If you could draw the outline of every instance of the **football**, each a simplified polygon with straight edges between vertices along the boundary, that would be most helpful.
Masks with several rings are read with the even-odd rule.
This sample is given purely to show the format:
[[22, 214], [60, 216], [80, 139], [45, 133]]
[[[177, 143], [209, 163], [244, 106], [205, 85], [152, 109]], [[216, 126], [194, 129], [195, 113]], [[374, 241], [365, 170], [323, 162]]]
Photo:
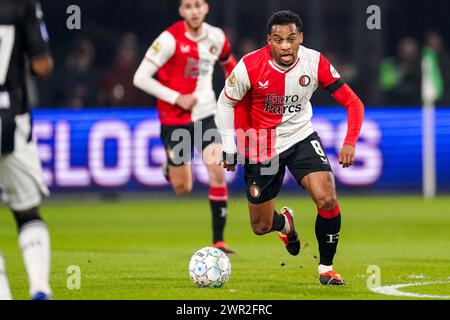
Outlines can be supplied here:
[[189, 264], [189, 274], [191, 279], [196, 286], [199, 287], [220, 288], [230, 279], [231, 273], [231, 263], [227, 255], [219, 249], [211, 247], [205, 247], [195, 252], [192, 257]]

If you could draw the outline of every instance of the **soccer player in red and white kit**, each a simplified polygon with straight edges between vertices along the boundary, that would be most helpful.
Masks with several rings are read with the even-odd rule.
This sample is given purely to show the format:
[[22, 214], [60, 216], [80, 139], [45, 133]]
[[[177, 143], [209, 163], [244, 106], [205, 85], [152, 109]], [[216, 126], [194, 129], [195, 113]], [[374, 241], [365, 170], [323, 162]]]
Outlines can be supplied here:
[[[303, 38], [302, 23], [298, 15], [290, 11], [281, 11], [273, 14], [268, 23], [268, 45], [243, 57], [239, 62], [228, 79], [218, 101], [218, 121], [223, 143], [223, 167], [234, 172], [238, 153], [245, 156], [244, 173], [252, 229], [257, 236], [276, 231], [291, 255], [297, 255], [300, 250], [300, 242], [293, 222], [293, 210], [284, 206], [279, 212], [275, 211], [275, 200], [283, 182], [286, 166], [301, 186], [307, 190], [317, 206], [317, 217], [315, 229], [320, 255], [320, 262], [318, 269], [320, 283], [324, 285], [341, 285], [346, 284], [341, 276], [333, 270], [333, 259], [336, 252], [341, 224], [341, 216], [336, 194], [334, 179], [331, 167], [318, 135], [311, 125], [312, 109], [310, 98], [318, 86], [330, 92], [334, 99], [347, 109], [348, 123], [347, 134], [339, 154], [339, 163], [344, 167], [352, 166], [355, 158], [355, 147], [363, 120], [364, 106], [360, 100], [347, 84], [342, 81], [338, 73], [326, 58], [320, 53], [302, 46]], [[235, 134], [237, 138], [237, 147], [235, 141]]]
[[[158, 112], [161, 124], [161, 139], [166, 149], [168, 161], [163, 167], [166, 175], [177, 195], [185, 195], [191, 191], [193, 182], [190, 160], [194, 144], [200, 152], [208, 172], [209, 180], [209, 197], [212, 214], [213, 246], [220, 249], [229, 255], [234, 253], [224, 241], [223, 234], [226, 221], [228, 193], [223, 168], [219, 165], [222, 151], [220, 135], [217, 131], [215, 120], [217, 105], [212, 83], [214, 65], [218, 59], [227, 78], [237, 63], [231, 51], [229, 42], [223, 31], [204, 22], [209, 9], [205, 0], [180, 0], [179, 13], [183, 20], [177, 22], [161, 33], [148, 50], [134, 77], [135, 86], [156, 97]], [[205, 137], [214, 130], [212, 139]], [[157, 73], [157, 80], [152, 78]], [[185, 147], [188, 148], [177, 148], [181, 145]]]

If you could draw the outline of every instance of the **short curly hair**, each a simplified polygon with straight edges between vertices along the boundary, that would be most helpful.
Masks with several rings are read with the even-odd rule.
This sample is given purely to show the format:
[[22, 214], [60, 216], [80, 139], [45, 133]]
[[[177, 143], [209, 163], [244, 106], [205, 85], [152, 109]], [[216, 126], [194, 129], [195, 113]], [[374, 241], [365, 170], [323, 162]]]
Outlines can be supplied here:
[[270, 35], [272, 31], [272, 27], [275, 25], [288, 25], [293, 23], [296, 25], [298, 32], [302, 32], [303, 28], [303, 26], [302, 22], [300, 18], [297, 14], [292, 11], [288, 10], [282, 10], [284, 11], [279, 11], [274, 13], [269, 19], [267, 25], [267, 31]]

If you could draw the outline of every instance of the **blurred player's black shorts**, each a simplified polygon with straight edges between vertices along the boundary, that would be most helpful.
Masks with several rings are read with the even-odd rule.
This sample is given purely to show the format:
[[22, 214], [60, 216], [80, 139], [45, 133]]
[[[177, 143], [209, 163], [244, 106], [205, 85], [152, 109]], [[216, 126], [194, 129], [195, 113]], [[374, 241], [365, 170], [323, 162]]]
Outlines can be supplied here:
[[213, 143], [221, 143], [221, 137], [216, 125], [214, 115], [204, 119], [185, 125], [172, 126], [168, 125], [161, 125], [161, 139], [168, 154], [168, 164], [174, 166], [178, 166], [191, 162], [194, 145], [198, 151], [203, 151], [208, 146]]
[[260, 204], [275, 198], [278, 194], [281, 188], [287, 167], [297, 182], [301, 185], [300, 183], [303, 177], [313, 172], [327, 171], [331, 172], [332, 168], [326, 155], [318, 134], [314, 133], [282, 153], [278, 157], [278, 163], [276, 163], [277, 159], [272, 159], [266, 163], [246, 163], [244, 166], [244, 177], [248, 201], [254, 204]]

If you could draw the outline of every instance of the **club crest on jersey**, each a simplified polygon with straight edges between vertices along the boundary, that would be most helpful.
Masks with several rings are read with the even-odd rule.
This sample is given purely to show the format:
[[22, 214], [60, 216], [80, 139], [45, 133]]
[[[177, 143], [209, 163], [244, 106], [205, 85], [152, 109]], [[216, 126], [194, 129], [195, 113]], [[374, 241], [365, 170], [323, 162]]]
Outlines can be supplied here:
[[213, 45], [209, 48], [211, 49], [209, 50], [212, 55], [213, 53], [213, 55], [217, 53], [218, 49], [217, 46]]
[[235, 86], [236, 82], [236, 77], [234, 73], [232, 73], [229, 77], [227, 82], [228, 84], [228, 86], [233, 87]]
[[151, 46], [151, 50], [156, 53], [158, 53], [161, 49], [161, 44], [157, 41], [155, 41]]
[[311, 82], [311, 78], [307, 75], [302, 75], [299, 80], [299, 84], [303, 87], [304, 87], [308, 86]]
[[259, 187], [254, 184], [250, 187], [250, 194], [254, 199], [255, 197], [255, 199], [260, 197], [261, 195], [261, 191]]

